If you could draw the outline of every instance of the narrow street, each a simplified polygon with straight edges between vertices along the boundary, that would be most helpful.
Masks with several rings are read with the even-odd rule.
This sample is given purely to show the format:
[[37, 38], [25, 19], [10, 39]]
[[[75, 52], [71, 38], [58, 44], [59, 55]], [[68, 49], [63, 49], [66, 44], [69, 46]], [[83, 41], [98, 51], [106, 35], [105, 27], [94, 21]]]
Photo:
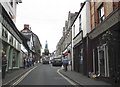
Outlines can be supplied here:
[[71, 83], [70, 83], [66, 80], [60, 75], [59, 75], [57, 71], [61, 68], [57, 66], [56, 68], [56, 66], [54, 67], [50, 64], [43, 64], [41, 65], [42, 64], [35, 66], [33, 69], [33, 70], [28, 71], [28, 72], [11, 84], [14, 85], [71, 85]]
[[[30, 86], [34, 87], [35, 86], [62, 86], [69, 87], [67, 86], [87, 87], [92, 86], [107, 87], [120, 87], [120, 0], [59, 0], [37, 0], [33, 2], [26, 0], [0, 0], [0, 66], [1, 64], [0, 71], [0, 87], [23, 87]], [[55, 66], [59, 64], [61, 66]]]

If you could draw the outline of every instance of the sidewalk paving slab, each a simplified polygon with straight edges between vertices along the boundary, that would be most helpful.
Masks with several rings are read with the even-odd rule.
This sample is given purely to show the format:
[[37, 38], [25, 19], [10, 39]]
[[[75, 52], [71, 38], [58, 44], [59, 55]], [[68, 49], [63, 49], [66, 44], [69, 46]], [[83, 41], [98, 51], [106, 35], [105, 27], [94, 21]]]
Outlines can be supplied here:
[[[17, 69], [9, 71], [6, 73], [5, 79], [2, 79], [2, 85], [9, 85], [12, 81], [16, 80], [18, 78], [24, 74], [35, 66], [27, 67], [25, 69], [24, 68]], [[35, 65], [36, 66], [36, 65]]]
[[91, 79], [93, 78], [88, 78], [88, 77], [81, 74], [77, 72], [68, 70], [66, 73], [65, 71], [61, 69], [60, 72], [61, 73], [65, 76], [72, 80], [78, 84], [84, 87], [89, 86], [93, 87], [91, 86], [98, 87], [96, 86], [100, 87], [98, 86], [105, 87], [113, 87], [112, 84], [99, 80]]

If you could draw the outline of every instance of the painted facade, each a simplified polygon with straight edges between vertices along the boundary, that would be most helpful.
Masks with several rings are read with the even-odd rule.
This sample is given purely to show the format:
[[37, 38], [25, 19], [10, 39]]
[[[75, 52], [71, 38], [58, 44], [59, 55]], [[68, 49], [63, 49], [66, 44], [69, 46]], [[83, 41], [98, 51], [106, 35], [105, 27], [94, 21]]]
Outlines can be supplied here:
[[[59, 53], [63, 50], [62, 52], [66, 51], [67, 47], [65, 44], [71, 42], [72, 65], [72, 69], [77, 72], [81, 73], [87, 76], [91, 72], [98, 74], [99, 73], [100, 74], [100, 78], [99, 79], [115, 84], [120, 82], [120, 63], [119, 65], [120, 59], [120, 53], [119, 55], [120, 49], [120, 28], [119, 30], [120, 24], [120, 1], [116, 2], [114, 0], [111, 2], [85, 2], [81, 4], [81, 7], [78, 13], [78, 14], [73, 21], [74, 22], [70, 25], [72, 29], [71, 38], [72, 38], [71, 41], [68, 39], [67, 38], [66, 27], [63, 28], [63, 36], [60, 40], [57, 46], [59, 46], [57, 48], [59, 49]], [[60, 47], [61, 45], [61, 49]]]
[[42, 46], [39, 39], [37, 35], [32, 32], [28, 24], [25, 24], [24, 27], [23, 31], [22, 29], [21, 32], [26, 39], [27, 44], [29, 48], [28, 55], [29, 56], [30, 56], [34, 57], [36, 61], [40, 60], [41, 56], [41, 50]]
[[1, 4], [2, 13], [0, 19], [1, 17], [1, 25], [0, 32], [1, 30], [0, 34], [1, 32], [0, 36], [1, 34], [0, 38], [2, 42], [1, 45], [2, 45], [1, 48], [2, 46], [1, 50], [5, 51], [5, 52], [7, 56], [8, 63], [7, 67], [7, 71], [11, 69], [19, 68], [20, 67], [19, 64], [20, 59], [21, 55], [21, 48], [22, 40], [19, 34], [19, 32], [11, 19], [4, 8], [3, 7]]
[[81, 3], [81, 7], [77, 16], [72, 25], [72, 41], [73, 47], [72, 45], [73, 51], [73, 69], [78, 72], [85, 74], [87, 74], [87, 60], [86, 62], [87, 58], [85, 52], [86, 52], [86, 48], [85, 46], [87, 34], [89, 33], [91, 29], [90, 26], [90, 3], [88, 2], [83, 2], [85, 3]]
[[16, 11], [17, 5], [18, 3], [22, 3], [22, 0], [16, 0], [18, 1], [14, 0], [2, 0], [1, 3], [4, 8], [5, 9], [7, 13], [15, 24], [16, 20]]
[[119, 50], [120, 44], [120, 32], [119, 28], [120, 22], [120, 14], [119, 16], [120, 10], [120, 2], [95, 2], [91, 3], [91, 27], [92, 31], [89, 34], [89, 40], [92, 45], [89, 49], [92, 51], [92, 57], [91, 55], [92, 63], [91, 70], [96, 73], [97, 72], [99, 72], [102, 78], [106, 79], [112, 83], [118, 83], [120, 81], [119, 72], [120, 74], [119, 68], [120, 70], [119, 64], [120, 60], [119, 57], [120, 57], [119, 53], [120, 49]]
[[56, 54], [58, 55], [62, 55], [66, 53], [67, 52], [69, 52], [67, 56], [68, 59], [72, 61], [72, 53], [71, 55], [72, 49], [71, 50], [72, 46], [71, 48], [72, 44], [71, 46], [72, 38], [72, 30], [71, 25], [73, 22], [77, 14], [77, 12], [73, 13], [72, 14], [69, 10], [68, 16], [68, 20], [66, 21], [65, 22], [65, 26], [63, 28], [63, 35], [59, 41], [56, 47]]

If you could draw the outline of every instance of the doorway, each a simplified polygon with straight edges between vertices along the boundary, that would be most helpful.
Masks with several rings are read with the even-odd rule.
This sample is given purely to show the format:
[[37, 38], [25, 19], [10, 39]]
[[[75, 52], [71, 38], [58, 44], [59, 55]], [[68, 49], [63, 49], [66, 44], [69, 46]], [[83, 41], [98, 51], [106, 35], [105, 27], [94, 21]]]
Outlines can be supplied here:
[[109, 65], [108, 52], [108, 47], [105, 43], [104, 45], [97, 47], [98, 51], [98, 71], [102, 77], [109, 77]]

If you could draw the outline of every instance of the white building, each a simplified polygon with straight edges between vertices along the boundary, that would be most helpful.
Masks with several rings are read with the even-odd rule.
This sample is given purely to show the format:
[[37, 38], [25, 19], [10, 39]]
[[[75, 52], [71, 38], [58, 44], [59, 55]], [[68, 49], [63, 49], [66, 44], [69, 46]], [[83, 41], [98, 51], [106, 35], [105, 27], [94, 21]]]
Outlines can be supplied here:
[[[84, 6], [83, 5], [83, 9], [82, 7], [81, 9], [78, 16], [75, 21], [72, 27], [73, 33], [73, 38], [77, 36], [78, 34], [78, 32], [79, 34], [82, 29], [83, 33], [83, 37], [85, 37], [87, 33], [89, 33], [91, 29], [90, 24], [90, 3], [88, 2], [86, 2]], [[80, 39], [79, 40], [80, 42]], [[75, 44], [74, 43], [74, 45], [75, 45]]]
[[0, 0], [1, 5], [2, 5], [10, 17], [13, 21], [15, 24], [16, 18], [16, 12], [17, 4], [22, 2], [22, 0]]
[[[75, 19], [73, 24], [72, 25], [72, 50], [73, 48], [72, 53], [73, 54], [72, 57], [73, 58], [72, 61], [73, 65], [72, 63], [73, 66], [72, 66], [75, 70], [76, 71], [82, 71], [83, 68], [82, 65], [79, 65], [83, 63], [83, 43], [82, 45], [83, 41], [82, 43], [83, 37], [84, 39], [87, 35], [87, 33], [89, 33], [91, 29], [90, 24], [90, 3], [88, 2], [83, 2], [85, 3], [81, 3], [81, 7], [77, 16]], [[79, 61], [81, 62], [78, 62]]]
[[8, 61], [7, 70], [17, 68], [19, 68], [19, 60], [21, 56], [21, 48], [22, 40], [20, 34], [19, 36], [19, 32], [16, 27], [14, 23], [15, 23], [16, 15], [16, 5], [21, 1], [10, 0], [14, 2], [10, 2], [9, 0], [2, 0], [0, 3], [0, 11], [1, 9], [0, 16], [0, 43], [1, 41], [0, 46], [0, 50], [6, 51], [5, 52], [7, 56]]

